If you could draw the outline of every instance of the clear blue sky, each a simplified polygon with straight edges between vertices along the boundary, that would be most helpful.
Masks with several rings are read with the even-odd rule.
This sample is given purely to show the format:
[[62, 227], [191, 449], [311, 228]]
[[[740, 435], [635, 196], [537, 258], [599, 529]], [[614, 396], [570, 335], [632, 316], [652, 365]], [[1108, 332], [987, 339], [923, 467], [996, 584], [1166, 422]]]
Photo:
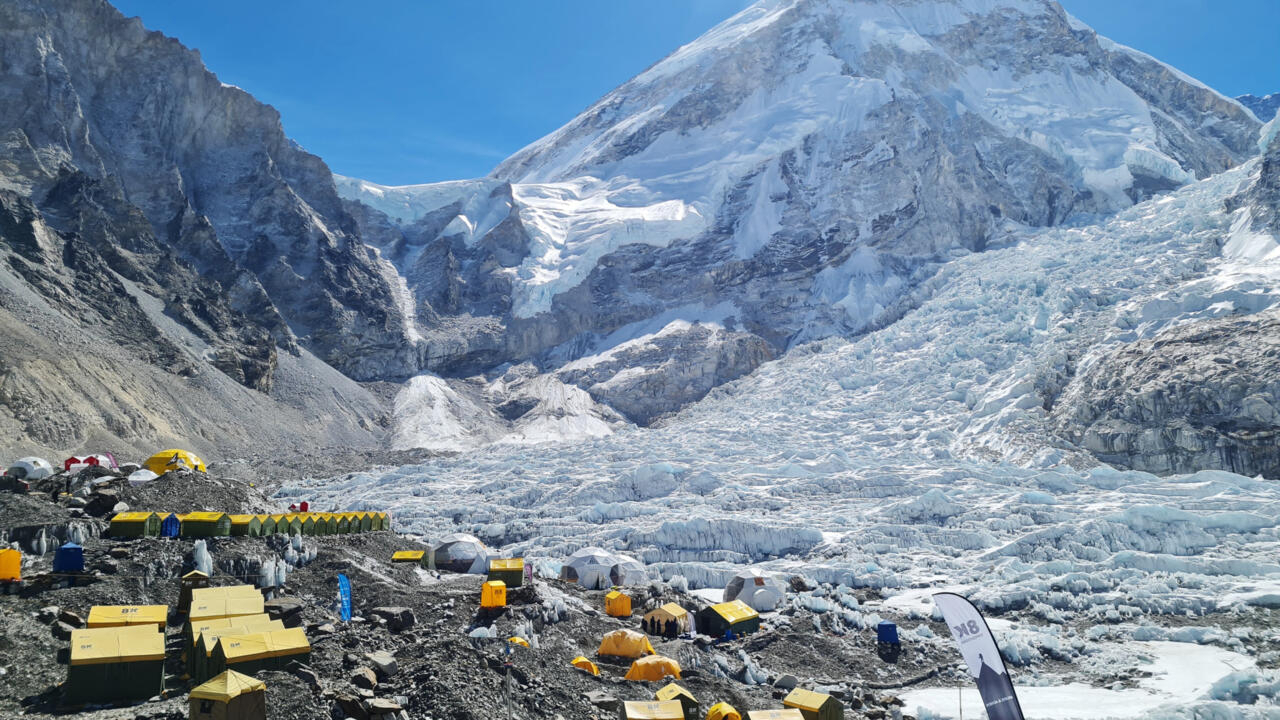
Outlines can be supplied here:
[[[280, 110], [288, 134], [339, 172], [389, 185], [479, 177], [511, 153], [560, 126], [605, 93], [748, 4], [749, 0], [391, 0], [367, 4], [326, 0], [112, 0], [121, 11], [200, 50], [207, 66], [225, 82], [237, 85]], [[1280, 0], [1060, 0], [1066, 9], [1105, 35], [1164, 60], [1229, 95], [1280, 92]]]

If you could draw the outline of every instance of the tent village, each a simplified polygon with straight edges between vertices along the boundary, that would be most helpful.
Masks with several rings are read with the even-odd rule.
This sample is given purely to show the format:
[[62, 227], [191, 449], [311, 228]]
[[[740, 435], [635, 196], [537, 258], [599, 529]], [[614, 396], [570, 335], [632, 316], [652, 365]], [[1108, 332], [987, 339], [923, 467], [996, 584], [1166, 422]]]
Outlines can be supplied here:
[[[472, 534], [453, 532], [425, 547], [392, 532], [387, 512], [272, 512], [269, 507], [180, 508], [120, 509], [105, 516], [99, 530], [45, 538], [50, 562], [34, 547], [25, 555], [20, 542], [0, 550], [1, 599], [116, 582], [138, 587], [118, 565], [104, 573], [104, 564], [117, 559], [174, 557], [164, 547], [177, 547], [185, 560], [167, 580], [147, 578], [142, 587], [154, 588], [132, 604], [117, 590], [110, 601], [75, 609], [41, 608], [67, 650], [64, 681], [46, 693], [60, 714], [80, 708], [183, 698], [182, 715], [194, 719], [267, 718], [280, 700], [273, 689], [285, 676], [316, 678], [316, 667], [347, 675], [353, 689], [320, 696], [349, 718], [406, 718], [410, 695], [387, 697], [376, 694], [396, 686], [392, 668], [434, 632], [417, 630], [419, 609], [385, 603], [415, 586], [452, 595], [436, 606], [440, 622], [465, 622], [459, 637], [482, 654], [497, 652], [501, 702], [529, 702], [510, 678], [552, 673], [589, 689], [580, 693], [594, 710], [624, 718], [662, 718], [830, 720], [843, 717], [845, 691], [820, 684], [779, 684], [770, 702], [737, 691], [714, 657], [743, 652], [744, 641], [763, 631], [762, 617], [787, 604], [788, 582], [752, 566], [728, 578], [720, 603], [654, 582], [641, 561], [597, 546], [575, 549], [562, 559], [506, 557]], [[58, 485], [63, 503], [70, 473], [95, 480], [116, 472], [156, 474], [131, 485], [174, 488], [207, 471], [202, 460], [190, 452], [166, 449], [134, 471], [105, 454], [89, 456], [61, 471], [34, 457], [10, 465], [13, 490], [38, 498], [47, 485]], [[319, 541], [334, 559], [364, 546], [387, 569], [373, 576], [348, 562], [315, 571], [307, 562]], [[369, 631], [389, 632], [407, 655], [364, 652]], [[571, 618], [589, 635], [553, 640], [556, 626]], [[609, 697], [612, 684], [646, 689], [628, 699]], [[456, 580], [473, 577], [473, 589], [458, 597]], [[393, 579], [400, 591], [379, 590], [380, 577]], [[374, 594], [385, 604], [370, 606], [361, 593]], [[750, 661], [733, 676], [753, 677]], [[285, 566], [288, 581], [279, 578], [275, 562]], [[337, 581], [362, 577], [354, 589]], [[858, 708], [880, 696], [853, 699]], [[163, 592], [164, 604], [146, 602]]]

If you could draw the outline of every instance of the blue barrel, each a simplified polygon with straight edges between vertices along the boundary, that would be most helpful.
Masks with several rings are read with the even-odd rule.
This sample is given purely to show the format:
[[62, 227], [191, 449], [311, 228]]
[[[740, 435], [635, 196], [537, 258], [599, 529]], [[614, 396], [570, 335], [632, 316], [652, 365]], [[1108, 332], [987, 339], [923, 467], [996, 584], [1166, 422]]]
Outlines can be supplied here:
[[53, 563], [53, 573], [61, 573], [84, 572], [83, 548], [78, 544], [69, 542], [59, 547], [55, 552]]
[[877, 642], [885, 644], [896, 645], [900, 644], [897, 628], [895, 623], [888, 621], [880, 621], [877, 627]]

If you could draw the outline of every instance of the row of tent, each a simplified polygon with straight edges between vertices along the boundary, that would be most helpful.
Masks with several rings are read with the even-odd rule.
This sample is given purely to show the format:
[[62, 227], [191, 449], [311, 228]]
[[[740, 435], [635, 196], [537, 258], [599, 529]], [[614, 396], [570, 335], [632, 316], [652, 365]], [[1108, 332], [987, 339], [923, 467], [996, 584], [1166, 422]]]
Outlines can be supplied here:
[[[191, 470], [206, 473], [206, 465], [200, 457], [189, 451], [181, 449], [166, 449], [153, 454], [140, 467], [158, 476], [173, 470]], [[6, 467], [4, 474], [20, 480], [37, 481], [53, 476], [57, 471], [49, 461], [39, 457], [29, 456], [20, 459]], [[90, 467], [100, 467], [112, 470], [121, 469], [130, 465], [120, 465], [111, 453], [106, 452], [67, 457], [62, 464], [62, 471], [69, 472], [81, 470]], [[132, 465], [135, 469], [140, 466]]]
[[[620, 708], [620, 717], [624, 720], [681, 720], [696, 718], [700, 715], [700, 703], [687, 689], [675, 683], [670, 683], [655, 693], [655, 700], [648, 702], [625, 701]], [[783, 708], [778, 709], [746, 711], [745, 720], [844, 720], [843, 706], [837, 699], [829, 695], [795, 687], [783, 700]], [[706, 720], [743, 720], [744, 716], [732, 706], [723, 701], [711, 706], [705, 716]]]
[[118, 513], [111, 518], [109, 534], [114, 537], [187, 537], [260, 536], [276, 534], [301, 535], [323, 535], [356, 533], [391, 529], [390, 516], [384, 512], [253, 514], [230, 514], [218, 512], [197, 512], [182, 514], [133, 511]]
[[[271, 620], [265, 612], [262, 594], [250, 585], [192, 589], [188, 619], [183, 630], [187, 674], [199, 683], [222, 677], [221, 681], [192, 694], [193, 699], [214, 700], [210, 703], [192, 703], [192, 717], [240, 718], [226, 707], [238, 695], [228, 683], [228, 670], [250, 675], [265, 669], [281, 670], [294, 661], [308, 662], [311, 649], [303, 628], [285, 628], [280, 620]], [[96, 606], [90, 609], [86, 628], [73, 631], [65, 694], [68, 703], [102, 703], [145, 699], [161, 693], [164, 688], [165, 638], [163, 630], [168, 616], [168, 606]]]

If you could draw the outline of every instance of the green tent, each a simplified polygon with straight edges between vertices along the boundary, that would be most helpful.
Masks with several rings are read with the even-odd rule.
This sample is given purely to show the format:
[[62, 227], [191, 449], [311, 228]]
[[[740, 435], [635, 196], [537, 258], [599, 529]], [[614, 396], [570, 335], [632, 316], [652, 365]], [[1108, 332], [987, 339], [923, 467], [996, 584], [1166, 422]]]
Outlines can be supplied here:
[[230, 516], [225, 513], [213, 512], [194, 512], [179, 516], [180, 524], [180, 537], [206, 537], [229, 536], [231, 532], [231, 523]]
[[732, 631], [736, 636], [759, 631], [760, 621], [758, 613], [740, 600], [734, 600], [729, 602], [721, 603], [705, 608], [696, 614], [696, 625], [700, 633], [716, 637], [724, 635], [726, 631]]
[[807, 690], [802, 688], [794, 688], [784, 699], [783, 703], [784, 707], [798, 709], [806, 720], [844, 720], [844, 709], [840, 701], [830, 695]]
[[256, 515], [260, 525], [260, 534], [263, 536], [272, 535], [277, 533], [277, 522], [274, 516], [266, 514]]
[[285, 670], [294, 660], [306, 664], [309, 659], [311, 647], [302, 628], [290, 628], [283, 630], [221, 637], [209, 659], [208, 671], [211, 676], [229, 669], [246, 674], [252, 675], [261, 670]]
[[236, 536], [260, 536], [262, 533], [262, 526], [260, 521], [257, 516], [249, 514], [238, 514], [234, 515], [230, 515], [231, 535]]
[[150, 624], [129, 626], [73, 630], [67, 678], [64, 688], [65, 700], [68, 704], [107, 703], [148, 699], [164, 691], [165, 636]]
[[110, 521], [109, 534], [113, 537], [136, 537], [159, 536], [161, 521], [160, 517], [154, 512], [139, 511], [117, 513]]

